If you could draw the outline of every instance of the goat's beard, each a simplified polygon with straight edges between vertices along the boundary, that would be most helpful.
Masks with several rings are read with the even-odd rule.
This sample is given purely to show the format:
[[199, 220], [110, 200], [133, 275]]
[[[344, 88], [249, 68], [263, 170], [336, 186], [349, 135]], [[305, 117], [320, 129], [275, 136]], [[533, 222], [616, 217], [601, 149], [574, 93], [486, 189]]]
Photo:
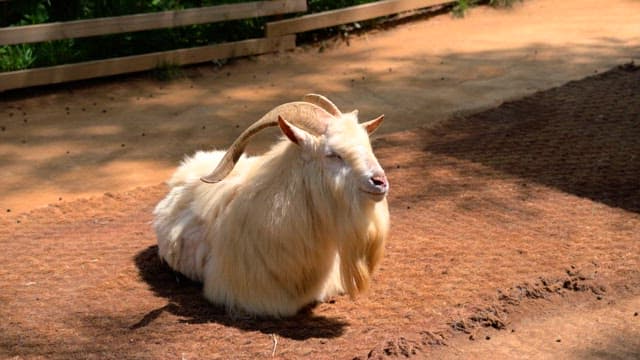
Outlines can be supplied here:
[[381, 260], [384, 249], [384, 243], [388, 233], [388, 213], [386, 200], [377, 203], [364, 199], [354, 199], [350, 207], [352, 213], [348, 217], [350, 221], [339, 222], [344, 228], [340, 229], [343, 236], [338, 242], [338, 250], [340, 257], [340, 266], [343, 288], [351, 297], [355, 297], [358, 293], [365, 291], [369, 286], [371, 275]]
[[353, 298], [359, 293], [365, 291], [369, 286], [371, 275], [382, 258], [385, 240], [388, 234], [389, 218], [386, 199], [376, 202], [371, 199], [359, 189], [357, 181], [344, 173], [324, 179], [324, 185], [315, 189], [327, 189], [314, 194], [320, 197], [313, 207], [324, 225], [319, 231], [331, 229], [326, 235], [335, 239], [340, 260], [340, 270], [343, 289]]

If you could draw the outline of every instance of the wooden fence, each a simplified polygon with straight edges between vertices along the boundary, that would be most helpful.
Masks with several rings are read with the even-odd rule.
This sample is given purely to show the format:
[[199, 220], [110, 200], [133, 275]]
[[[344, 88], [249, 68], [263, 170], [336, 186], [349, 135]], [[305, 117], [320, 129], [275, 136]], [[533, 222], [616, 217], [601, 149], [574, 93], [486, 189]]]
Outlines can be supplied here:
[[267, 23], [266, 28], [266, 34], [271, 37], [280, 36], [286, 34], [292, 34], [329, 27], [371, 19], [417, 9], [435, 6], [447, 5], [449, 3], [442, 0], [384, 0], [371, 3], [307, 15], [291, 19]]
[[[193, 48], [175, 50], [56, 66], [0, 73], [0, 91], [136, 72], [150, 70], [166, 64], [181, 65], [200, 63], [220, 59], [262, 54], [272, 52], [289, 50], [295, 47], [295, 34], [307, 31], [355, 22], [427, 7], [450, 4], [442, 0], [384, 0], [377, 2], [267, 23], [266, 28], [266, 37]], [[306, 0], [269, 0], [180, 10], [54, 23], [0, 28], [0, 46], [5, 45], [30, 43], [140, 31], [285, 14], [307, 12]]]

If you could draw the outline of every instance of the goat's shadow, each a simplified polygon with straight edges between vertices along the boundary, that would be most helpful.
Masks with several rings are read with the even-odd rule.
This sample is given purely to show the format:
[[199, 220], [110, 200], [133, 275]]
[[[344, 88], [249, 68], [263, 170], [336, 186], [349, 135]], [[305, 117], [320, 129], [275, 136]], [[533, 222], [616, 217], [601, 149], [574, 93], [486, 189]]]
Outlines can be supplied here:
[[343, 320], [314, 315], [310, 309], [304, 310], [295, 316], [283, 319], [263, 318], [250, 318], [230, 316], [223, 307], [211, 304], [202, 296], [202, 284], [190, 280], [171, 269], [159, 259], [157, 246], [151, 246], [135, 255], [135, 262], [141, 277], [157, 295], [165, 298], [170, 302], [163, 307], [153, 310], [142, 316], [140, 320], [129, 328], [136, 329], [147, 326], [164, 312], [168, 312], [182, 318], [184, 322], [192, 324], [214, 323], [237, 328], [242, 330], [257, 331], [267, 334], [276, 334], [280, 336], [297, 340], [303, 340], [311, 338], [334, 338], [342, 335], [348, 323]]

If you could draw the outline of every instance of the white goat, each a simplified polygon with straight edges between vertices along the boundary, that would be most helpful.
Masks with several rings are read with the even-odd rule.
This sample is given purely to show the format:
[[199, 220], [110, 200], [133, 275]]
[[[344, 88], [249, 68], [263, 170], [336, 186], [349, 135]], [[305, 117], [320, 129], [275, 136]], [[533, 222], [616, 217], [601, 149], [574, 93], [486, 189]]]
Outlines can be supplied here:
[[[160, 256], [175, 270], [194, 280], [204, 282], [204, 295], [209, 301], [227, 306], [228, 311], [279, 317], [293, 315], [307, 305], [345, 291], [353, 297], [367, 287], [372, 272], [381, 258], [389, 226], [389, 217], [386, 199], [388, 183], [384, 172], [372, 151], [368, 135], [377, 129], [382, 122], [383, 116], [362, 124], [357, 123], [357, 111], [342, 114], [332, 102], [320, 95], [310, 94], [303, 101], [289, 103], [276, 107], [242, 133], [227, 151], [197, 152], [192, 158], [186, 158], [169, 181], [170, 192], [155, 208], [153, 225], [157, 233]], [[278, 126], [285, 137], [267, 153], [254, 157], [241, 157], [249, 138], [267, 126]], [[205, 176], [216, 164], [213, 173]]]

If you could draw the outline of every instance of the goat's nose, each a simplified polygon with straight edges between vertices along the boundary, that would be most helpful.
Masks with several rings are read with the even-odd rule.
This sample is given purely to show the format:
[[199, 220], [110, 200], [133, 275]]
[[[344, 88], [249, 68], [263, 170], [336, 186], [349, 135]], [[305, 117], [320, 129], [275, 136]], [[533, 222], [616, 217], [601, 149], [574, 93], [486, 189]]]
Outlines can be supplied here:
[[372, 185], [381, 192], [386, 192], [388, 189], [388, 181], [385, 174], [383, 173], [379, 173], [372, 176], [371, 176], [369, 180]]
[[373, 185], [380, 187], [382, 186], [386, 186], [387, 182], [386, 176], [382, 175], [379, 175], [371, 177], [371, 181]]

